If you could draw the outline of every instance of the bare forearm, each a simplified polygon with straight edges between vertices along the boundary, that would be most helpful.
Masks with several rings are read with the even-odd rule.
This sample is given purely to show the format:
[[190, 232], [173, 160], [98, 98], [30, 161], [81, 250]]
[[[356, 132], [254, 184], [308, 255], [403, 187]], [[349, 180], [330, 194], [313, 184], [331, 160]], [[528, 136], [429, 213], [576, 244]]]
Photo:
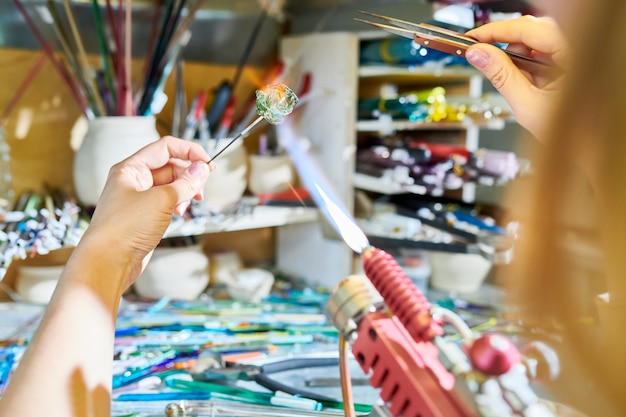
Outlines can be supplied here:
[[183, 214], [192, 200], [201, 198], [204, 185], [214, 165], [205, 163], [210, 157], [200, 145], [166, 136], [112, 167], [87, 231], [70, 259], [39, 329], [0, 402], [0, 416], [109, 416], [109, 410], [115, 320], [122, 292], [134, 282], [153, 249], [157, 246], [171, 220], [172, 213]]
[[68, 416], [79, 415], [92, 416], [109, 415], [109, 407], [115, 319], [123, 286], [127, 279], [128, 268], [114, 260], [106, 260], [101, 253], [95, 253], [94, 249], [87, 246], [76, 251], [70, 260], [38, 330], [33, 339], [0, 404], [0, 415], [22, 416], [43, 415]]

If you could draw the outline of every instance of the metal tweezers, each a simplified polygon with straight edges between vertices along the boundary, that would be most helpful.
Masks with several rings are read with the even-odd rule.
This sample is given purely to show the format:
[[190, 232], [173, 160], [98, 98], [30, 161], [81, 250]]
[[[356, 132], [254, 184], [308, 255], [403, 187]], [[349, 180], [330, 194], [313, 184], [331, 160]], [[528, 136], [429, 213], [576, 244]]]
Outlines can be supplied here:
[[[469, 37], [456, 32], [433, 25], [425, 23], [413, 23], [390, 17], [364, 11], [360, 11], [360, 13], [380, 19], [388, 24], [379, 23], [357, 18], [355, 20], [368, 24], [396, 35], [412, 39], [419, 45], [446, 53], [462, 57], [465, 57], [467, 48], [479, 42]], [[529, 57], [506, 50], [504, 51], [519, 68], [534, 74], [551, 77], [555, 76], [561, 70], [548, 64]]]

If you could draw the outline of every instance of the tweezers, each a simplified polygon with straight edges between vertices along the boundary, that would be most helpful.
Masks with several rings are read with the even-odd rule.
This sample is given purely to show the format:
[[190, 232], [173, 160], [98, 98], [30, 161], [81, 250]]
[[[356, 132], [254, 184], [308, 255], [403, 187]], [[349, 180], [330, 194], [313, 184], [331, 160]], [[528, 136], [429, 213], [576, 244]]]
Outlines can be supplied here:
[[[433, 25], [425, 23], [413, 23], [390, 17], [364, 11], [359, 11], [360, 13], [374, 17], [386, 22], [387, 24], [379, 23], [357, 18], [355, 20], [368, 24], [396, 35], [412, 39], [419, 45], [457, 56], [464, 57], [469, 46], [479, 43], [474, 39], [456, 32]], [[532, 58], [509, 51], [504, 50], [518, 68], [537, 75], [548, 76], [552, 77], [559, 72], [558, 68]]]

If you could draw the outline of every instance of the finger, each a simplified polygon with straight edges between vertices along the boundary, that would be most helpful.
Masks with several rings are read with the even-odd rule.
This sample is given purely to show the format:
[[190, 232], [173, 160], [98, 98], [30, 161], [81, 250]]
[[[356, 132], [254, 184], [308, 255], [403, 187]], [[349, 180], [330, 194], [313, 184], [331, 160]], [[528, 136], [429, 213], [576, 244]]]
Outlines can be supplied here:
[[176, 197], [176, 205], [180, 205], [180, 203], [187, 202], [199, 195], [202, 195], [202, 190], [210, 172], [210, 166], [203, 161], [193, 163], [172, 182], [156, 188], [169, 192], [173, 192]]
[[563, 39], [556, 23], [552, 19], [538, 18], [531, 16], [524, 16], [520, 18], [490, 23], [465, 33], [480, 42], [487, 43], [495, 43], [522, 44], [533, 50], [550, 55], [557, 55], [563, 52], [562, 49], [565, 43]]
[[532, 55], [533, 51], [532, 49], [523, 44], [509, 44], [506, 49], [507, 51], [515, 53], [520, 55], [529, 57]]
[[140, 164], [146, 166], [152, 170], [160, 168], [167, 164], [171, 158], [175, 158], [192, 162], [199, 161], [207, 162], [210, 158], [202, 146], [193, 142], [175, 138], [170, 136], [166, 136], [150, 144], [128, 158], [127, 163]]
[[185, 202], [178, 203], [175, 208], [174, 210], [174, 214], [176, 214], [178, 216], [183, 216], [189, 207], [190, 206], [190, 202], [188, 201], [183, 201]]
[[[193, 162], [176, 159], [171, 159], [165, 166], [152, 170], [153, 181], [154, 185], [162, 185], [170, 183], [182, 175]], [[208, 164], [210, 172], [214, 170], [216, 166], [214, 162]]]
[[180, 177], [188, 168], [193, 162], [176, 159], [171, 159], [167, 164], [159, 168], [152, 170], [153, 181], [156, 186], [170, 183]]
[[[534, 55], [534, 51], [522, 44], [509, 44], [506, 49], [507, 52], [511, 52], [523, 56], [531, 57]], [[522, 71], [523, 75], [527, 78], [532, 82], [537, 77], [533, 74], [527, 73], [526, 71]], [[549, 62], [548, 58], [545, 62]]]
[[537, 91], [535, 87], [523, 72], [517, 68], [505, 52], [494, 46], [485, 44], [478, 44], [468, 48], [466, 55], [468, 61], [484, 74], [484, 75], [502, 95], [512, 107], [514, 109], [523, 107], [525, 103], [532, 103]]

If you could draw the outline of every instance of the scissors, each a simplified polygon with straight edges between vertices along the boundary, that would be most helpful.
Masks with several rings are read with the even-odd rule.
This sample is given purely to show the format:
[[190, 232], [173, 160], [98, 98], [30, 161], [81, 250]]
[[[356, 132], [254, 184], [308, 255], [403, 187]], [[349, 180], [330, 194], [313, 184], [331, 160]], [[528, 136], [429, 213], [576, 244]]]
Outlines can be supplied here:
[[[433, 25], [425, 23], [416, 24], [398, 19], [369, 12], [360, 11], [360, 13], [377, 18], [390, 24], [378, 23], [356, 18], [355, 20], [368, 24], [396, 35], [412, 39], [419, 45], [457, 56], [464, 57], [466, 52], [469, 47], [478, 43], [475, 39], [468, 37], [456, 32]], [[546, 63], [508, 50], [504, 50], [517, 67], [521, 69], [537, 75], [553, 77], [560, 73], [560, 69]]]

